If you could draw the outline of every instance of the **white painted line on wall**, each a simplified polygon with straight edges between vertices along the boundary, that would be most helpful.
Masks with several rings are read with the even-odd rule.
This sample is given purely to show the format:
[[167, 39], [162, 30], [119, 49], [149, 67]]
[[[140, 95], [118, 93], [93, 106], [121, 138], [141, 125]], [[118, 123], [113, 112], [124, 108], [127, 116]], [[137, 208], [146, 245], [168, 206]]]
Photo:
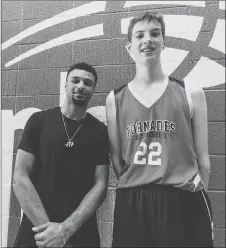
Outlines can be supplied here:
[[94, 106], [96, 107], [92, 107], [88, 109], [87, 110], [88, 114], [89, 113], [102, 122], [106, 124], [107, 124], [106, 113], [106, 107], [104, 106]]
[[163, 72], [167, 75], [169, 75], [174, 72], [175, 69], [180, 65], [179, 61], [177, 62], [164, 61], [163, 63], [162, 61], [162, 68]]
[[106, 2], [106, 1], [93, 1], [95, 2], [88, 3], [69, 10], [61, 13], [43, 21], [25, 30], [13, 37], [8, 40], [2, 44], [2, 50], [3, 50], [9, 47], [17, 42], [38, 32], [47, 28], [63, 22], [83, 16], [84, 16], [100, 12], [105, 10]]
[[225, 67], [217, 63], [216, 62], [205, 57], [201, 57], [201, 58], [193, 69], [187, 76], [184, 80], [184, 81], [190, 86], [210, 87], [226, 83], [225, 82]]
[[[201, 29], [201, 28], [203, 21], [203, 17], [194, 16], [180, 15], [166, 15], [165, 14], [164, 19], [167, 24], [166, 33], [165, 35], [167, 36], [185, 39], [189, 40], [194, 41], [196, 40]], [[128, 18], [125, 18], [121, 20], [121, 30], [122, 34], [127, 34], [130, 20], [132, 17]]]
[[171, 48], [166, 48], [162, 51], [161, 58], [162, 64], [162, 68], [165, 74], [170, 75], [181, 63], [187, 55], [188, 53], [187, 51]]
[[62, 106], [64, 102], [65, 98], [65, 93], [66, 95], [65, 89], [65, 85], [67, 72], [61, 72], [60, 75], [60, 106]]
[[168, 62], [176, 62], [180, 63], [178, 65], [181, 63], [188, 53], [188, 51], [186, 51], [178, 49], [172, 48], [167, 48], [167, 47], [162, 51], [161, 58], [161, 59], [163, 63]]
[[51, 40], [32, 49], [24, 53], [5, 64], [6, 68], [24, 59], [32, 56], [33, 55], [52, 48], [58, 46], [71, 42], [87, 38], [103, 35], [103, 24], [97, 24], [86, 28], [74, 31], [64, 35]]
[[219, 1], [219, 9], [225, 10], [225, 1]]
[[23, 129], [29, 117], [35, 112], [40, 111], [40, 109], [34, 108], [28, 108], [20, 111], [13, 117], [13, 110], [2, 110], [2, 167], [2, 199], [5, 199], [2, 202], [2, 218], [3, 216], [2, 223], [2, 247], [7, 247], [8, 228], [9, 218], [8, 219], [10, 207], [11, 183], [13, 162], [13, 158], [14, 138], [15, 130], [19, 129]]
[[14, 130], [21, 129], [23, 130], [26, 123], [29, 118], [33, 113], [41, 111], [41, 109], [35, 108], [27, 108], [25, 109], [24, 109], [18, 112], [14, 117]]
[[[1, 235], [1, 247], [7, 247], [7, 240], [8, 234], [8, 230], [9, 216], [3, 216], [2, 214], [1, 218], [2, 218]], [[5, 202], [5, 199], [4, 200]]]
[[11, 178], [12, 174], [13, 154], [14, 136], [13, 115], [13, 111], [11, 110], [2, 110], [2, 182], [4, 182], [4, 184], [2, 184], [2, 191], [1, 193], [4, 200], [3, 202], [2, 200], [2, 213], [4, 213], [4, 215], [2, 215], [4, 221], [2, 223], [2, 247], [7, 247], [8, 227], [8, 219], [10, 207]]
[[220, 51], [221, 52], [225, 53], [225, 20], [218, 19], [215, 30], [211, 40], [209, 44], [209, 46], [215, 49]]
[[199, 7], [205, 7], [205, 1], [126, 1], [124, 8], [129, 7], [139, 6], [144, 5], [164, 5], [162, 4], [171, 5], [189, 5]]

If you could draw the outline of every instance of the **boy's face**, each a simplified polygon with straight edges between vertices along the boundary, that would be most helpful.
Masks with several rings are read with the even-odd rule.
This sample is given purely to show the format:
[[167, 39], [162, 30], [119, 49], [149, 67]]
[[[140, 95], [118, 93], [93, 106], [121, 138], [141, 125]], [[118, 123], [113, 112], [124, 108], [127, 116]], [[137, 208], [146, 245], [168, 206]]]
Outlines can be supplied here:
[[143, 21], [137, 22], [134, 26], [132, 30], [131, 42], [127, 42], [127, 49], [131, 56], [135, 61], [137, 63], [145, 64], [152, 60], [160, 60], [160, 58], [161, 52], [164, 47], [165, 43], [165, 41], [162, 35], [162, 33], [161, 24], [156, 20], [154, 19], [149, 22], [150, 21]]

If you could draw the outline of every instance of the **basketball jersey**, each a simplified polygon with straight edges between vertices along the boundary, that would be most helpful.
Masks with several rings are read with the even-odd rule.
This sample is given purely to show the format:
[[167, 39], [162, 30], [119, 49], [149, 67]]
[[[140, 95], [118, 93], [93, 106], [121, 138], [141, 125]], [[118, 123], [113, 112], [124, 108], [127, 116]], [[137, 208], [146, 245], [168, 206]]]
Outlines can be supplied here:
[[170, 185], [189, 191], [197, 191], [203, 189], [204, 186], [199, 174], [196, 154], [194, 149], [191, 125], [191, 119], [187, 95], [184, 87], [184, 83], [170, 77], [166, 77], [168, 81], [165, 91], [150, 107], [144, 106], [133, 93], [128, 84], [114, 90], [115, 108], [117, 130], [120, 142], [121, 158], [123, 159], [124, 165], [119, 177], [118, 188], [133, 187], [151, 183]]

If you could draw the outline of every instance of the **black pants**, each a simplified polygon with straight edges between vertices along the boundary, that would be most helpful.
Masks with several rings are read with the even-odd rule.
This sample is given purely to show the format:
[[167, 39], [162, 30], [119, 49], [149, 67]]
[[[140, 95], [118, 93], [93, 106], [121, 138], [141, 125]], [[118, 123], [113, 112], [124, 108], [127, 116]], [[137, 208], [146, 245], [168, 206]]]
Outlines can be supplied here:
[[152, 184], [131, 188], [117, 189], [116, 194], [116, 200], [114, 214], [113, 247], [213, 247], [213, 230], [211, 206], [209, 199], [205, 191], [191, 192], [183, 190], [171, 186]]

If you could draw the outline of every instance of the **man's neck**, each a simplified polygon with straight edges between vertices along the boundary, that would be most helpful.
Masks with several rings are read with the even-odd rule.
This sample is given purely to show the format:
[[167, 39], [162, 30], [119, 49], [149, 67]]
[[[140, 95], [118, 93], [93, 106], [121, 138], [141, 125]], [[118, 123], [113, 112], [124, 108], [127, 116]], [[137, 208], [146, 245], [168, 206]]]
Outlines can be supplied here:
[[77, 105], [67, 103], [67, 102], [66, 100], [61, 108], [61, 111], [63, 115], [64, 115], [68, 118], [75, 120], [80, 120], [86, 116], [86, 106], [81, 107], [79, 106], [75, 106]]
[[165, 75], [162, 69], [161, 64], [157, 64], [155, 65], [149, 64], [143, 65], [137, 64], [136, 67], [136, 75], [133, 81], [134, 81], [135, 84], [146, 85], [148, 86], [149, 85], [154, 83], [163, 82], [165, 78]]

